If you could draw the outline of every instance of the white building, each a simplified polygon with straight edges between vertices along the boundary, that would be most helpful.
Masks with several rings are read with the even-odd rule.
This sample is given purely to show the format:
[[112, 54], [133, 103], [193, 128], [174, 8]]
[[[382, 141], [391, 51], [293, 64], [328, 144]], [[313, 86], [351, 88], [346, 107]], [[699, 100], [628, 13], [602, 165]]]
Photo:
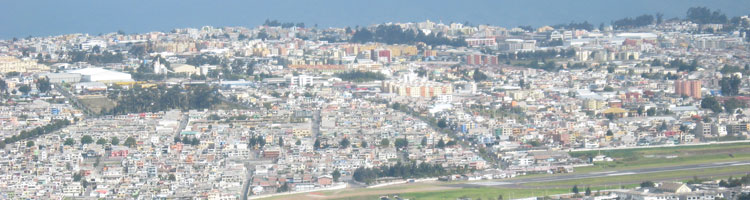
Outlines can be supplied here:
[[81, 74], [82, 76], [82, 81], [89, 82], [102, 82], [106, 83], [117, 82], [129, 82], [133, 80], [130, 74], [105, 69], [101, 68], [84, 68], [80, 69], [68, 71], [68, 73]]

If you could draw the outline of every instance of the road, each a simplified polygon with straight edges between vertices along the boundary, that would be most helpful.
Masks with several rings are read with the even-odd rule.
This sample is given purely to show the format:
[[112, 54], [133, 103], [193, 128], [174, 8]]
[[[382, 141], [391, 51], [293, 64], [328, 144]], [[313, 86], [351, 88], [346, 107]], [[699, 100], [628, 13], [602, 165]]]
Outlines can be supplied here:
[[594, 172], [583, 174], [569, 174], [549, 176], [526, 178], [510, 179], [502, 181], [485, 181], [450, 185], [453, 186], [465, 187], [488, 186], [517, 186], [528, 183], [549, 182], [572, 180], [580, 179], [593, 178], [627, 175], [631, 175], [649, 173], [655, 173], [675, 171], [704, 169], [734, 166], [746, 166], [750, 165], [750, 161], [735, 161], [733, 162], [729, 162], [711, 163], [690, 165], [648, 168], [628, 170]]
[[321, 111], [319, 108], [317, 111], [316, 109], [312, 119], [312, 128], [311, 126], [312, 132], [312, 138], [316, 140], [320, 133], [321, 115]]
[[58, 84], [54, 84], [54, 89], [58, 91], [60, 93], [66, 98], [75, 106], [82, 110], [84, 114], [83, 118], [86, 118], [86, 114], [89, 114], [94, 113], [90, 110], [83, 104], [72, 94], [69, 91], [65, 90], [62, 86]]
[[176, 130], [175, 128], [175, 137], [179, 137], [181, 136], [180, 133], [187, 127], [189, 120], [189, 116], [187, 113], [183, 113], [182, 112], [179, 126]]

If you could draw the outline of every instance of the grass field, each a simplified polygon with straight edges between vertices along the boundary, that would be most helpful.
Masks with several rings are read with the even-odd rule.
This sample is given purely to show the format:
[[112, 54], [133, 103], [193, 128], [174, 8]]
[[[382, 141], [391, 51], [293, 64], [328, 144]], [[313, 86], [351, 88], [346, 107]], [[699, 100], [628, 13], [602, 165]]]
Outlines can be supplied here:
[[667, 147], [640, 149], [609, 150], [605, 151], [595, 151], [573, 152], [569, 153], [574, 157], [584, 158], [601, 154], [614, 158], [615, 162], [609, 162], [597, 163], [593, 166], [576, 168], [576, 173], [586, 173], [599, 171], [614, 170], [632, 169], [653, 167], [674, 166], [731, 161], [746, 161], [750, 160], [750, 143], [735, 143], [733, 144], [718, 144], [694, 146], [687, 146]]
[[652, 173], [648, 173], [628, 175], [613, 176], [594, 178], [590, 178], [570, 180], [535, 183], [523, 184], [529, 186], [559, 186], [582, 185], [604, 186], [609, 185], [634, 184], [645, 181], [673, 180], [677, 181], [684, 180], [693, 176], [704, 177], [713, 177], [715, 178], [724, 177], [728, 174], [742, 174], [750, 172], [750, 166], [745, 165], [741, 166], [733, 166], [717, 168], [690, 170], [673, 171]]

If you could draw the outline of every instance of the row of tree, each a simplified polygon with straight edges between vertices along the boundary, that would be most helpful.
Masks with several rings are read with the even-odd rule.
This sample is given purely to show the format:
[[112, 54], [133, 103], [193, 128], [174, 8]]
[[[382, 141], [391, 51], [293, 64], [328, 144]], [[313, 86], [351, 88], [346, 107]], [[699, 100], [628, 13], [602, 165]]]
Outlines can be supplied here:
[[719, 10], [712, 11], [712, 10], [706, 7], [692, 7], [687, 10], [687, 14], [686, 19], [692, 22], [699, 24], [723, 24], [727, 23], [728, 19], [726, 15]]
[[612, 24], [615, 29], [625, 29], [636, 28], [645, 26], [653, 24], [655, 19], [653, 15], [645, 14], [647, 15], [643, 15], [633, 18], [628, 17], [614, 21]]
[[220, 99], [215, 87], [204, 85], [196, 85], [185, 88], [178, 86], [167, 87], [162, 85], [155, 87], [144, 88], [136, 84], [132, 89], [112, 91], [108, 96], [111, 99], [116, 101], [117, 105], [107, 112], [114, 115], [119, 114], [166, 111], [170, 109], [179, 109], [183, 110], [196, 109], [208, 109], [219, 103]]
[[723, 111], [725, 111], [728, 113], [733, 113], [736, 109], [740, 108], [744, 108], [747, 106], [745, 102], [736, 98], [731, 98], [724, 101], [723, 105], [713, 96], [706, 96], [708, 97], [704, 97], [701, 101], [701, 108], [705, 109], [709, 109], [713, 111], [715, 113], [719, 113]]
[[280, 22], [277, 20], [272, 20], [266, 19], [263, 24], [263, 26], [277, 27], [288, 28], [294, 27], [305, 28], [305, 24], [302, 22], [297, 23], [289, 22]]
[[567, 58], [572, 57], [576, 55], [576, 51], [573, 49], [565, 50], [567, 49], [562, 49], [558, 50], [545, 50], [541, 51], [523, 52], [508, 53], [498, 54], [498, 59], [505, 60], [516, 60], [537, 59], [550, 59], [558, 57], [563, 57]]
[[464, 39], [450, 39], [444, 36], [443, 32], [426, 34], [420, 30], [415, 31], [410, 29], [405, 30], [397, 25], [380, 25], [375, 28], [374, 32], [364, 28], [357, 30], [349, 41], [356, 43], [379, 42], [390, 44], [411, 44], [421, 42], [427, 45], [440, 45], [461, 46], [465, 46], [467, 45]]
[[70, 121], [65, 119], [63, 120], [56, 120], [46, 125], [29, 130], [24, 130], [20, 132], [21, 133], [8, 138], [4, 138], [0, 143], [0, 149], [5, 148], [5, 144], [11, 144], [21, 140], [29, 139], [33, 138], [53, 132], [62, 128], [66, 126], [70, 125]]
[[397, 162], [394, 166], [383, 166], [375, 168], [369, 168], [361, 167], [356, 169], [353, 174], [353, 179], [359, 182], [363, 182], [369, 184], [375, 182], [379, 178], [386, 177], [413, 178], [433, 177], [446, 175], [449, 172], [441, 166], [443, 165], [435, 164], [431, 165], [424, 162], [417, 164], [414, 161], [409, 164], [402, 164], [401, 162]]
[[360, 71], [356, 70], [358, 71], [349, 71], [345, 72], [337, 73], [333, 76], [340, 78], [345, 81], [361, 82], [365, 82], [377, 80], [385, 80], [386, 78], [384, 74], [378, 72]]
[[196, 137], [191, 138], [187, 136], [185, 136], [182, 138], [178, 137], [180, 136], [175, 136], [174, 138], [174, 142], [177, 143], [181, 143], [195, 146], [200, 144], [200, 140]]
[[96, 53], [81, 51], [71, 51], [67, 53], [70, 58], [70, 62], [74, 63], [75, 62], [86, 62], [92, 64], [115, 63], [120, 63], [125, 58], [123, 54], [119, 53], [114, 53], [107, 51], [100, 53]]

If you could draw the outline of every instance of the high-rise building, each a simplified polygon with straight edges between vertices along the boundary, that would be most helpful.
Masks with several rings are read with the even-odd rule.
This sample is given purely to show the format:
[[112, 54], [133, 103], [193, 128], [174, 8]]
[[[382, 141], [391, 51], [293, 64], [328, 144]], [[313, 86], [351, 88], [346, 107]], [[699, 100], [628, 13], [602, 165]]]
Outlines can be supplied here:
[[687, 96], [698, 99], [702, 98], [701, 97], [701, 81], [699, 80], [677, 80], [674, 82], [674, 86], [675, 94], [677, 94]]
[[499, 64], [497, 56], [491, 55], [471, 54], [473, 55], [467, 55], [466, 59], [466, 63], [469, 65], [497, 65]]

